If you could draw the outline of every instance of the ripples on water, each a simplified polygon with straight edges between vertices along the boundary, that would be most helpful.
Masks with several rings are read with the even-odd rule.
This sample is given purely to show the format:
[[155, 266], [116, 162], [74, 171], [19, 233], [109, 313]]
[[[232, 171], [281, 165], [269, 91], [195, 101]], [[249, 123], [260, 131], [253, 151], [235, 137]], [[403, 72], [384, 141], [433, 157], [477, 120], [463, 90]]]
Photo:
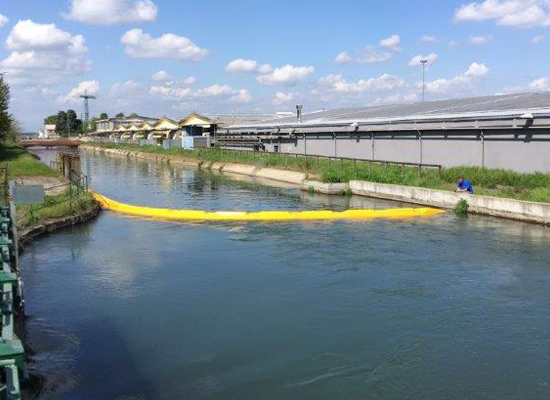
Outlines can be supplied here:
[[[29, 316], [28, 337], [36, 351], [31, 368], [48, 376], [43, 398], [84, 399], [498, 399], [550, 399], [548, 375], [550, 368], [550, 230], [538, 226], [482, 217], [457, 218], [450, 213], [435, 218], [398, 221], [267, 223], [178, 223], [138, 219], [105, 212], [94, 222], [46, 236], [27, 249], [22, 258]], [[267, 187], [241, 177], [238, 182], [222, 176], [125, 159], [86, 154], [83, 164], [95, 189], [114, 199], [136, 204], [164, 207], [227, 210], [386, 208], [407, 205], [370, 199], [311, 196], [289, 187]]]

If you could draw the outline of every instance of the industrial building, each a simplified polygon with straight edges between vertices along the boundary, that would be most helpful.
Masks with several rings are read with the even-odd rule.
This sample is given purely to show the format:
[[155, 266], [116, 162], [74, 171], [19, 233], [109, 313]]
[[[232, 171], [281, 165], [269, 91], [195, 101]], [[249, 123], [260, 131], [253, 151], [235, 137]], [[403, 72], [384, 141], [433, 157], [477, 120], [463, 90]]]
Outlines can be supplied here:
[[102, 138], [107, 138], [111, 140], [132, 141], [141, 139], [156, 140], [160, 143], [164, 140], [173, 140], [188, 137], [213, 136], [218, 128], [230, 125], [255, 122], [269, 117], [265, 115], [245, 114], [237, 115], [233, 114], [227, 115], [201, 115], [196, 113], [192, 113], [178, 121], [173, 120], [167, 117], [153, 118], [140, 116], [120, 117], [98, 120], [96, 124], [96, 131], [89, 133], [89, 136]]
[[543, 92], [481, 97], [420, 103], [404, 105], [389, 105], [300, 113], [291, 117], [273, 118], [255, 122], [234, 125], [216, 130], [216, 140], [220, 146], [227, 148], [244, 148], [277, 152], [344, 157], [400, 162], [439, 164], [448, 167], [464, 165], [508, 169], [524, 172], [550, 172], [550, 92]]

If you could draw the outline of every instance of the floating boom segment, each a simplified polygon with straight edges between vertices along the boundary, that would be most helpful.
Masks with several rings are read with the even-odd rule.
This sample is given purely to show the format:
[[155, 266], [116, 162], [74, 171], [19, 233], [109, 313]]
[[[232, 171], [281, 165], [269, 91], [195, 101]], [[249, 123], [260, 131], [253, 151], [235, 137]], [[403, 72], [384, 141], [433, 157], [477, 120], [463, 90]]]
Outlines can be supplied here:
[[341, 212], [321, 210], [305, 211], [262, 211], [258, 212], [222, 211], [180, 210], [145, 207], [126, 204], [112, 200], [98, 193], [93, 192], [93, 196], [100, 204], [102, 208], [120, 213], [157, 219], [181, 221], [302, 221], [343, 220], [393, 219], [403, 219], [417, 217], [426, 217], [433, 216], [443, 213], [444, 211], [432, 208], [409, 208], [387, 209], [352, 209]]

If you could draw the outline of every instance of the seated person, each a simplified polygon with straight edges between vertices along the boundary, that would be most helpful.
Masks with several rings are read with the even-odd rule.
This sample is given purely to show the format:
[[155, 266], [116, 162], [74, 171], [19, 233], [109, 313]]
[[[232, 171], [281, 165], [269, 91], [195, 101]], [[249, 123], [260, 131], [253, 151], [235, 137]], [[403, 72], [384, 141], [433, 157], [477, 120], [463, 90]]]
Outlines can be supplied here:
[[473, 187], [473, 186], [471, 182], [467, 180], [465, 180], [464, 176], [460, 176], [458, 180], [456, 191], [457, 192], [466, 192], [470, 194], [474, 194]]

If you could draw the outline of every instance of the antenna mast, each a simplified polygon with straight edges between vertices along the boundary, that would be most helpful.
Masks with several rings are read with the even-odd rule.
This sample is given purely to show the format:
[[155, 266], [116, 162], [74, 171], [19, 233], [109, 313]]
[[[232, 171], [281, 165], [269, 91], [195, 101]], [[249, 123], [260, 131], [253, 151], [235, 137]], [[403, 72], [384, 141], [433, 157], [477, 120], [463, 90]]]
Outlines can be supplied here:
[[80, 95], [79, 97], [84, 99], [85, 122], [86, 132], [89, 128], [89, 99], [96, 99], [96, 97], [92, 95], [87, 95], [87, 90], [85, 90], [85, 94], [84, 95]]

